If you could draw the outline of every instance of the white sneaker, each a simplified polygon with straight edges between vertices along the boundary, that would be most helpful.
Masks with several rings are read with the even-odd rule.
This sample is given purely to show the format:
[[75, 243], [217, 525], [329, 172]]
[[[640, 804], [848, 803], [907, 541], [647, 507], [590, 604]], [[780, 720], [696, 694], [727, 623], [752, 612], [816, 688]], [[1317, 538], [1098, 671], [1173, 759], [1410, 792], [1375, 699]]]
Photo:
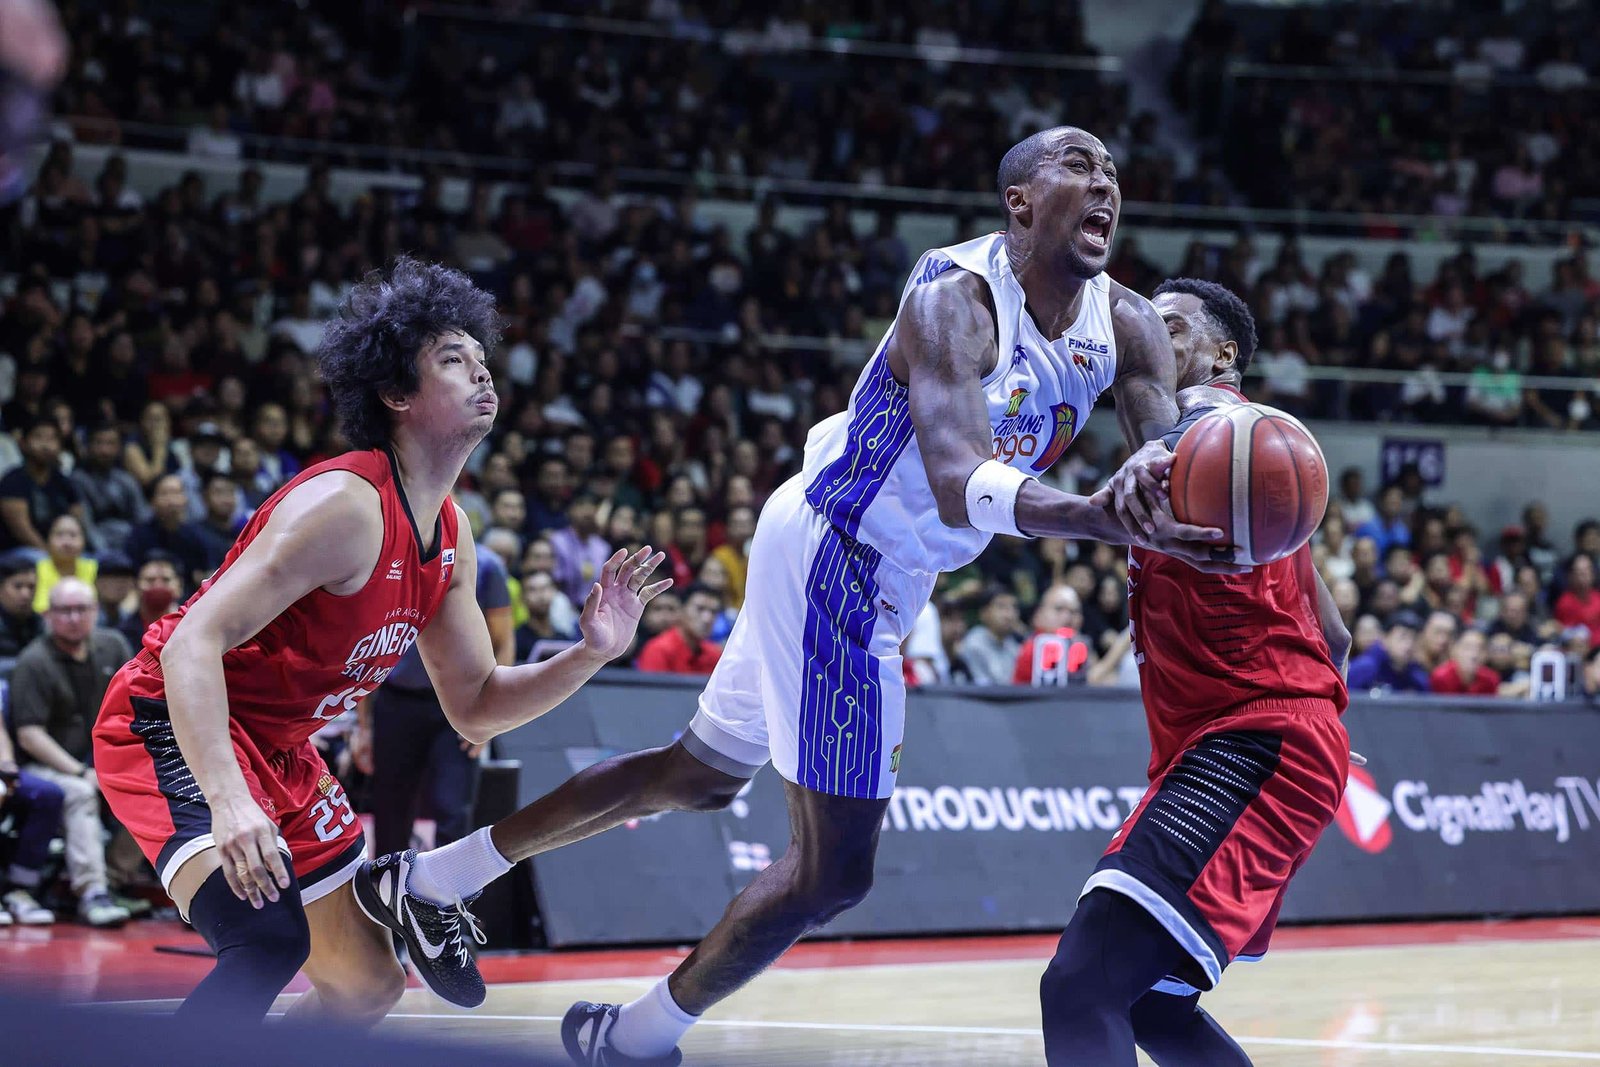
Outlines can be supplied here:
[[0, 927], [7, 927], [12, 925], [14, 920], [9, 910], [0, 907]]
[[52, 925], [56, 920], [55, 914], [38, 903], [36, 899], [26, 890], [19, 887], [7, 892], [0, 900], [17, 923], [23, 925]]

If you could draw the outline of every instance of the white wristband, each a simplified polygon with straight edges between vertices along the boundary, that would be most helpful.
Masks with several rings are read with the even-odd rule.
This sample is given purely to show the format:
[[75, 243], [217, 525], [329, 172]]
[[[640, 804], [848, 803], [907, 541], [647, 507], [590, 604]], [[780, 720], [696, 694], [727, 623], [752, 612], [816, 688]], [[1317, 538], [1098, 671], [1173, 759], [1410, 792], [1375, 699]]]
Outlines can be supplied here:
[[979, 464], [969, 476], [965, 489], [968, 523], [973, 529], [1019, 537], [1028, 537], [1018, 528], [1015, 515], [1017, 500], [1022, 487], [1029, 479], [1025, 474], [992, 458]]

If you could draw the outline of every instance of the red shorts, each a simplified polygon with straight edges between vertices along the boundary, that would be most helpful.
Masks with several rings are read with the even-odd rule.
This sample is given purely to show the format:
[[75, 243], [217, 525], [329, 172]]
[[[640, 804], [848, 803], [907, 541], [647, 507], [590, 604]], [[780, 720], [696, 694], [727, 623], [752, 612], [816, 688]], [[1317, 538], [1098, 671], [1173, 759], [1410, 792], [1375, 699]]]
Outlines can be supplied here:
[[1289, 710], [1264, 702], [1221, 720], [1192, 742], [1155, 777], [1138, 806], [1117, 833], [1082, 892], [1105, 888], [1128, 895], [1143, 906], [1190, 952], [1193, 964], [1157, 987], [1174, 993], [1213, 988], [1225, 966], [1236, 958], [1253, 959], [1265, 953], [1289, 883], [1337, 812], [1348, 775], [1348, 737], [1331, 704], [1321, 711]]
[[[110, 682], [94, 732], [95, 765], [100, 787], [115, 815], [135, 838], [167, 889], [184, 862], [215, 844], [211, 831], [212, 813], [177, 744], [165, 701], [130, 695], [125, 667]], [[234, 719], [229, 725], [235, 755], [252, 796], [279, 828], [279, 848], [289, 855], [305, 904], [321, 898], [351, 880], [365, 855], [365, 833], [343, 790], [310, 740], [288, 750], [263, 751]]]

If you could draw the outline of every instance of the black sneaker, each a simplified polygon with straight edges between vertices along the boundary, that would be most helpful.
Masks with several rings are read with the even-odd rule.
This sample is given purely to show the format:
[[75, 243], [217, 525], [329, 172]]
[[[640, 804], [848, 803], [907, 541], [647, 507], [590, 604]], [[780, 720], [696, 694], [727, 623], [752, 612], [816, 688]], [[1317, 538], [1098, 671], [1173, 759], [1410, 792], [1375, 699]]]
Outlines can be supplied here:
[[574, 1063], [580, 1067], [678, 1067], [683, 1058], [681, 1051], [675, 1048], [665, 1056], [653, 1058], [628, 1057], [609, 1045], [607, 1037], [619, 1018], [620, 1005], [577, 1002], [566, 1013], [560, 1026], [563, 1045]]
[[476, 944], [483, 944], [487, 939], [462, 900], [442, 907], [409, 892], [405, 886], [417, 851], [412, 849], [365, 862], [352, 882], [357, 903], [369, 918], [399, 934], [405, 943], [413, 969], [430, 990], [443, 999], [458, 1006], [472, 1008], [482, 1004], [486, 995], [485, 986], [463, 931], [464, 924]]

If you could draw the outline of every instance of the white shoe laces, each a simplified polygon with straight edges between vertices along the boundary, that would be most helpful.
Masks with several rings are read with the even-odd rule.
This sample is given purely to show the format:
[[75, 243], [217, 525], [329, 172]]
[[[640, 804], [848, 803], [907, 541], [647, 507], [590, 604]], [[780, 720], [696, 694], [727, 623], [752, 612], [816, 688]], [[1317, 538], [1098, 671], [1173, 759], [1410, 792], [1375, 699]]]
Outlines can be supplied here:
[[464, 967], [471, 965], [471, 957], [461, 932], [461, 924], [463, 919], [475, 942], [479, 945], [486, 944], [487, 938], [475, 916], [468, 910], [464, 901], [457, 897], [454, 903], [454, 912], [447, 913], [446, 926], [455, 943], [459, 963]]

